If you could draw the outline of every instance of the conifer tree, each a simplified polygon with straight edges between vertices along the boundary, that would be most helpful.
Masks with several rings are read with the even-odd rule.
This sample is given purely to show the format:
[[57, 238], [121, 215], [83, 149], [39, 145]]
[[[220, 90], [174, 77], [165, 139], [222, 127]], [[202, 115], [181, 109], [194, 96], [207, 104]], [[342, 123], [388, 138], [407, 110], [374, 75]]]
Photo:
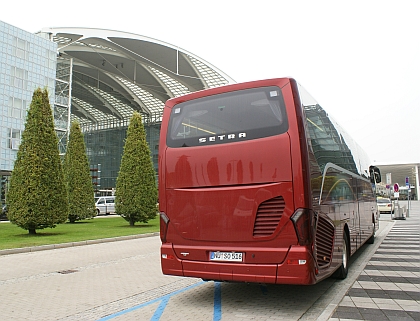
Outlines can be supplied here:
[[142, 121], [141, 115], [136, 111], [132, 117], [128, 128], [119, 172], [116, 185], [116, 196], [115, 200], [116, 212], [124, 218], [132, 227], [137, 222], [147, 223], [151, 219], [155, 218], [157, 213], [156, 207], [157, 199], [157, 190], [155, 178], [155, 173], [152, 161], [149, 147], [146, 140], [146, 133]]
[[31, 234], [36, 234], [36, 229], [53, 228], [58, 224], [63, 223], [67, 220], [67, 212], [68, 201], [58, 147], [58, 140], [54, 128], [52, 111], [48, 97], [48, 91], [38, 88], [34, 92], [18, 152], [12, 173], [8, 195], [8, 218], [14, 224], [26, 230]]
[[72, 122], [70, 132], [64, 163], [64, 177], [69, 200], [68, 217], [70, 222], [73, 223], [78, 220], [94, 217], [96, 214], [94, 196], [94, 192], [91, 179], [88, 159], [86, 153], [86, 148], [79, 122]]

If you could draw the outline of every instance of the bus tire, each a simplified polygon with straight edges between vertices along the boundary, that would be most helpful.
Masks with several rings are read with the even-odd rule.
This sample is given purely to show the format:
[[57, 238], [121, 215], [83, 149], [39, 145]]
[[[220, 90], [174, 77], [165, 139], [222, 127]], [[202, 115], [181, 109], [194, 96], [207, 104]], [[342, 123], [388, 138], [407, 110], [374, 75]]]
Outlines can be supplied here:
[[374, 244], [375, 236], [375, 223], [372, 223], [373, 227], [373, 231], [371, 236], [370, 237], [367, 241], [367, 244]]
[[344, 279], [347, 277], [350, 254], [350, 249], [349, 242], [347, 234], [347, 232], [344, 232], [343, 236], [342, 257], [342, 263], [341, 265], [335, 273], [334, 276], [335, 277], [339, 279]]

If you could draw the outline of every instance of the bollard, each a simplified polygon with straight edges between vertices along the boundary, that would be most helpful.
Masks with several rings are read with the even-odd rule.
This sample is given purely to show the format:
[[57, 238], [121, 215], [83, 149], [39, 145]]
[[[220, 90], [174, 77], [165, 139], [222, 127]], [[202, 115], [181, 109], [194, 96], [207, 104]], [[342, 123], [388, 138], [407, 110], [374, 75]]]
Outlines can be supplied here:
[[405, 206], [401, 207], [400, 207], [399, 203], [397, 203], [397, 207], [394, 208], [394, 214], [395, 212], [393, 219], [405, 220], [407, 218], [404, 216]]

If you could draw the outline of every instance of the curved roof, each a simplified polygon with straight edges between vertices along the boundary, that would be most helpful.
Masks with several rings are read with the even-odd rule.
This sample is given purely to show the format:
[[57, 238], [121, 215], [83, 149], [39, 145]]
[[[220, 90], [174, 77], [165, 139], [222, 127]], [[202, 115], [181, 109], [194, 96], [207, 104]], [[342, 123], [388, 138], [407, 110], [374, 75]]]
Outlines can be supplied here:
[[52, 40], [58, 44], [59, 57], [73, 59], [73, 64], [71, 94], [71, 117], [79, 120], [82, 125], [96, 124], [113, 121], [126, 123], [131, 117], [134, 111], [139, 111], [150, 121], [160, 121], [165, 100], [187, 93], [235, 82], [234, 80], [207, 62], [193, 54], [173, 45], [158, 40], [135, 34], [111, 30], [83, 28], [45, 28], [40, 31], [49, 35]]

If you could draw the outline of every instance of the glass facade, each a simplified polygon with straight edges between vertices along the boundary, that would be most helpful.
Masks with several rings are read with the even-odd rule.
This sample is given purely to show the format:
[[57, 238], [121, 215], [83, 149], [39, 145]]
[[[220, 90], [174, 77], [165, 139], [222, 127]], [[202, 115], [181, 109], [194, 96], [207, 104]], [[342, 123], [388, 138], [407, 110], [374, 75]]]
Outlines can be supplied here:
[[56, 68], [57, 44], [34, 34], [0, 21], [0, 154], [1, 196], [1, 204], [4, 204], [6, 194], [4, 190], [13, 167], [22, 134], [25, 124], [26, 114], [32, 99], [33, 92], [37, 87], [48, 88], [51, 106], [53, 106], [55, 86]]
[[[116, 181], [120, 167], [127, 130], [128, 126], [121, 126], [123, 127], [94, 130], [84, 130], [84, 137], [86, 145], [87, 153], [90, 164], [92, 177], [96, 178], [92, 181], [96, 185], [95, 192], [99, 195], [104, 194], [105, 190], [112, 190], [116, 185]], [[146, 140], [149, 145], [157, 179], [158, 169], [158, 150], [160, 127], [160, 123], [155, 123], [151, 124], [144, 124], [146, 133]]]

